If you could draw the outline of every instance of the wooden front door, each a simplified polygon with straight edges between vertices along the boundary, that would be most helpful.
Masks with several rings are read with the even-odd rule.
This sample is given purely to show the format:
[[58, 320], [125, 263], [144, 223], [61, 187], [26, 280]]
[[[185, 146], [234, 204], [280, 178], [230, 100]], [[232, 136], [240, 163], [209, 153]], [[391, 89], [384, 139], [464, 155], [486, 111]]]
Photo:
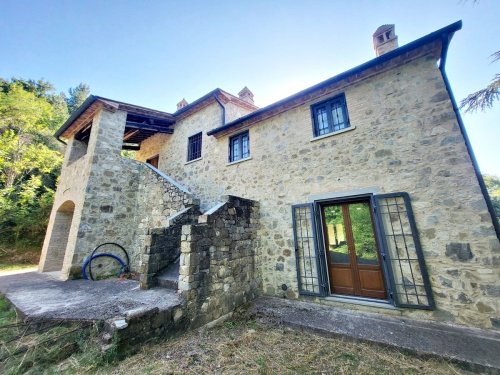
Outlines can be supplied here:
[[326, 204], [321, 209], [325, 241], [325, 245], [331, 293], [385, 299], [386, 295], [381, 264], [374, 232], [372, 212], [369, 201], [345, 202], [344, 203]]

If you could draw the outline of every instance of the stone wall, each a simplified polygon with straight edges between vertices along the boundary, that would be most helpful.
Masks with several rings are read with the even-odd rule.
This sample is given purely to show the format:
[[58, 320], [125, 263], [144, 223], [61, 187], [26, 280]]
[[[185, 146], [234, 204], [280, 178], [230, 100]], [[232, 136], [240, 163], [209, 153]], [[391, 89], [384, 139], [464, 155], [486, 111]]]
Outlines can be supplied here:
[[167, 226], [168, 217], [190, 205], [197, 203], [186, 189], [177, 186], [144, 164], [117, 156], [111, 159], [107, 157], [104, 163], [100, 163], [92, 168], [91, 178], [87, 188], [80, 227], [78, 235], [80, 240], [77, 244], [72, 262], [74, 266], [73, 272], [75, 277], [79, 276], [79, 269], [84, 259], [96, 245], [105, 242], [117, 242], [128, 251], [131, 263], [131, 271], [139, 272], [146, 247], [150, 242], [151, 229]]
[[[199, 199], [202, 210], [206, 210], [215, 204], [221, 195], [225, 195], [226, 187], [215, 183], [214, 175], [222, 171], [217, 156], [223, 155], [224, 165], [228, 162], [227, 149], [227, 144], [219, 142], [215, 139], [206, 135], [206, 131], [220, 126], [222, 110], [218, 103], [214, 103], [179, 121], [175, 128], [174, 135], [156, 135], [147, 139], [141, 143], [141, 148], [136, 155], [137, 159], [144, 162], [152, 156], [159, 154], [159, 169], [171, 176], [175, 175], [175, 179], [191, 189], [191, 182], [196, 190], [194, 195]], [[202, 137], [202, 157], [187, 163], [187, 146], [188, 138], [201, 131], [204, 133]], [[232, 121], [238, 117], [248, 113], [249, 111], [232, 103], [226, 103], [226, 122]], [[233, 171], [228, 171], [227, 177], [230, 179]], [[240, 196], [246, 196], [242, 192]]]
[[[338, 82], [283, 113], [261, 121], [249, 129], [251, 158], [243, 162], [228, 164], [228, 144], [231, 133], [218, 138], [205, 136], [207, 131], [220, 126], [220, 108], [214, 104], [178, 122], [174, 133], [157, 146], [160, 151], [160, 169], [187, 186], [201, 201], [201, 206], [206, 209], [216, 203], [220, 195], [227, 194], [246, 197], [260, 202], [261, 228], [258, 232], [262, 251], [260, 257], [264, 294], [298, 298], [291, 212], [291, 205], [313, 201], [317, 196], [350, 195], [360, 189], [374, 193], [409, 192], [437, 306], [436, 311], [421, 311], [409, 309], [395, 310], [397, 314], [423, 319], [482, 327], [491, 327], [498, 322], [500, 294], [498, 289], [500, 245], [496, 235], [442, 77], [436, 63], [440, 51], [430, 51], [401, 65], [392, 64], [392, 69], [375, 71], [366, 79]], [[345, 94], [351, 127], [349, 131], [320, 138], [313, 138], [310, 105], [340, 94]], [[189, 164], [185, 163], [187, 137], [199, 131], [203, 131], [202, 159]], [[453, 255], [457, 247], [469, 248], [472, 256], [462, 260]], [[385, 314], [391, 310], [371, 308]], [[281, 290], [282, 283], [288, 286], [287, 293]], [[365, 308], [350, 304], [350, 308]]]
[[[187, 207], [198, 204], [189, 191], [161, 172], [140, 162], [121, 157], [122, 138], [125, 125], [126, 112], [100, 110], [94, 118], [89, 142], [84, 153], [82, 143], [73, 139], [69, 140], [62, 172], [48, 228], [40, 265], [41, 271], [62, 270], [62, 278], [72, 277], [77, 278], [81, 276], [81, 267], [85, 259], [97, 245], [106, 242], [114, 242], [123, 246], [129, 254], [132, 271], [139, 272], [145, 247], [150, 244], [150, 229], [167, 226], [167, 218]], [[74, 203], [74, 212], [65, 212], [66, 220], [61, 224], [61, 207], [66, 207]], [[64, 253], [64, 261], [60, 263], [58, 255]], [[64, 238], [68, 239], [64, 247]]]
[[229, 102], [225, 104], [224, 103], [225, 109], [225, 122], [228, 123], [237, 119], [251, 112], [247, 109], [240, 106], [233, 102]]
[[43, 266], [43, 271], [48, 272], [61, 270], [63, 266], [66, 249], [73, 219], [75, 204], [71, 201], [67, 201], [60, 206], [55, 213], [52, 224], [53, 231], [47, 245]]
[[[67, 248], [74, 248], [77, 238], [78, 229], [80, 224], [80, 215], [83, 204], [86, 184], [89, 176], [88, 172], [89, 158], [83, 150], [87, 150], [77, 141], [71, 138], [66, 147], [65, 158], [63, 164], [53, 205], [42, 250], [39, 266], [39, 270], [43, 272], [61, 270], [65, 261], [65, 255], [63, 255], [63, 264], [60, 262], [53, 263], [52, 260], [55, 255], [53, 251], [60, 252], [64, 254]], [[68, 232], [66, 226], [56, 225], [57, 213], [63, 205], [75, 205], [71, 221], [71, 225]], [[58, 249], [49, 249], [52, 244], [58, 244]]]
[[179, 290], [187, 302], [187, 313], [190, 317], [191, 323], [195, 326], [212, 321], [229, 313], [239, 306], [253, 299], [260, 288], [261, 280], [255, 265], [255, 261], [259, 245], [257, 234], [259, 226], [259, 203], [232, 196], [224, 197], [225, 203], [219, 204], [199, 218], [199, 224], [183, 226], [182, 231], [179, 286]]

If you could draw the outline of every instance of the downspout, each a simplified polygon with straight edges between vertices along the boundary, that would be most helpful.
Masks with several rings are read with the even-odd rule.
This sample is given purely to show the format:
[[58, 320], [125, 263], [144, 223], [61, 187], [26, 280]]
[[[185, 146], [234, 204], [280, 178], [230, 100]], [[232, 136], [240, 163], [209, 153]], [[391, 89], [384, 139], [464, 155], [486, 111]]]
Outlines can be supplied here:
[[222, 125], [220, 126], [224, 126], [225, 124], [225, 115], [226, 111], [225, 107], [218, 97], [216, 93], [214, 96], [214, 97], [217, 102], [221, 108], [222, 110], [221, 121]]
[[475, 173], [482, 193], [486, 202], [487, 207], [490, 214], [497, 237], [500, 242], [500, 226], [495, 214], [494, 208], [481, 173], [470, 142], [458, 107], [449, 82], [445, 69], [446, 57], [449, 44], [448, 34], [444, 34], [442, 37], [442, 46], [441, 59], [439, 67], [448, 93], [459, 125], [460, 130], [464, 139], [467, 150], [472, 162]]

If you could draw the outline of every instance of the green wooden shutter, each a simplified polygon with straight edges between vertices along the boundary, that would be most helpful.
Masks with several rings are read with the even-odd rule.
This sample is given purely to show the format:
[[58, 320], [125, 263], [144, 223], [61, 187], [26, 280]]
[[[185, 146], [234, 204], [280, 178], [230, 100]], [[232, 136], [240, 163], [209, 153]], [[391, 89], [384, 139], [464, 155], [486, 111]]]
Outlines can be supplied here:
[[434, 309], [435, 305], [424, 259], [411, 206], [409, 194], [402, 192], [374, 196], [375, 208], [382, 239], [382, 247], [381, 254], [385, 263], [390, 283], [391, 294], [396, 306], [423, 309]]
[[295, 251], [299, 293], [303, 295], [309, 295], [320, 296], [324, 295], [324, 291], [325, 285], [323, 281], [322, 260], [318, 249], [314, 211], [314, 207], [312, 203], [308, 203], [292, 206], [292, 214], [294, 233]]

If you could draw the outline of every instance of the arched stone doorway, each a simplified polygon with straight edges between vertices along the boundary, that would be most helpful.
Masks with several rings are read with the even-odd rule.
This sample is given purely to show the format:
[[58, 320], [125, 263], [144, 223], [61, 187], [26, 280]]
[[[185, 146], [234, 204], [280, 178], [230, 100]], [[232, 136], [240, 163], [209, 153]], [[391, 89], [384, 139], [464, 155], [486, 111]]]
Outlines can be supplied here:
[[55, 215], [55, 216], [50, 239], [47, 250], [47, 254], [44, 266], [44, 272], [59, 271], [62, 269], [72, 221], [75, 208], [75, 204], [71, 201], [66, 201], [60, 206]]

